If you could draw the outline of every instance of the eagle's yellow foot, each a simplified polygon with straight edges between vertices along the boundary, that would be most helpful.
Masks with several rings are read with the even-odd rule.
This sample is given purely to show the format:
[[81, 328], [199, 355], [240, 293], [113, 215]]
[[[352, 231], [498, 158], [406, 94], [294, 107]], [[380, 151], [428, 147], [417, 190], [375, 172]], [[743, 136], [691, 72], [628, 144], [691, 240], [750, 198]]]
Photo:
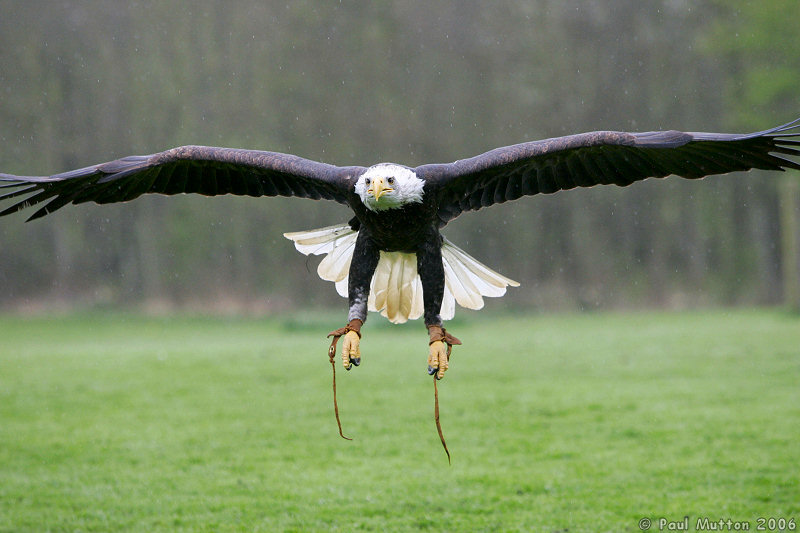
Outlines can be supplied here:
[[429, 343], [428, 370], [428, 374], [432, 376], [435, 372], [437, 379], [442, 379], [449, 366], [447, 351], [447, 347], [442, 340], [437, 340]]
[[361, 358], [360, 349], [360, 334], [355, 330], [349, 330], [344, 334], [342, 349], [342, 357], [343, 365], [346, 370], [350, 370], [353, 365], [358, 366], [360, 365]]
[[350, 370], [353, 365], [359, 366], [361, 361], [360, 346], [360, 329], [363, 323], [361, 319], [353, 319], [344, 327], [329, 333], [327, 337], [334, 337], [329, 350], [329, 355], [331, 363], [333, 364], [336, 350], [336, 343], [340, 337], [344, 337], [342, 348], [342, 359], [343, 365], [346, 370]]
[[442, 379], [449, 366], [449, 358], [453, 345], [460, 345], [461, 343], [458, 339], [448, 333], [440, 326], [428, 326], [430, 339], [429, 343], [428, 372], [429, 375], [436, 375], [436, 379]]

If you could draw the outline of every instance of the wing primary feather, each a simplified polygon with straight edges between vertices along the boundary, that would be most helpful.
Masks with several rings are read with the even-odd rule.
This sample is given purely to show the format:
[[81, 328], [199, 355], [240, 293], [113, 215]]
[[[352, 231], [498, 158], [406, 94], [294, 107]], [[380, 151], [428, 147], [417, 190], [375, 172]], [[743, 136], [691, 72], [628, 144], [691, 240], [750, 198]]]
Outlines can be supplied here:
[[188, 170], [185, 163], [181, 162], [173, 163], [173, 170], [170, 182], [176, 191], [186, 193], [190, 192]]
[[499, 204], [509, 200], [507, 196], [508, 184], [513, 173], [510, 175], [503, 175], [498, 178], [496, 182], [494, 192], [493, 203]]
[[117, 193], [119, 186], [113, 182], [108, 182], [99, 185], [94, 183], [91, 188], [84, 187], [77, 191], [73, 191], [71, 195], [73, 204], [84, 203], [89, 201], [93, 201], [97, 203], [111, 203], [119, 200]]
[[[0, 189], [16, 188], [21, 187], [25, 185], [29, 185], [31, 183], [23, 180], [14, 180], [13, 182], [0, 185]], [[4, 179], [2, 174], [0, 174], [0, 181], [13, 181], [9, 179]]]
[[72, 200], [71, 198], [64, 196], [57, 196], [46, 204], [36, 212], [33, 214], [38, 216], [37, 218], [53, 212], [63, 206], [71, 202]]
[[[45, 200], [53, 195], [53, 193], [47, 190], [45, 190], [28, 197], [12, 205], [6, 209], [0, 212], [0, 216], [8, 215], [19, 211]], [[31, 220], [43, 216], [43, 214], [39, 214], [38, 216], [32, 216], [27, 220]]]
[[228, 169], [226, 166], [218, 166], [213, 169], [217, 192], [217, 195], [226, 195], [232, 193], [232, 187], [230, 183], [230, 177]]
[[738, 153], [732, 153], [717, 145], [709, 143], [696, 145], [691, 148], [693, 156], [698, 159], [702, 159], [711, 165], [715, 166], [717, 173], [721, 173], [746, 170], [751, 167], [743, 160], [742, 154]]
[[669, 150], [665, 150], [654, 148], [647, 148], [647, 153], [653, 161], [659, 163], [663, 177], [670, 175], [686, 176], [687, 177], [694, 172], [691, 162], [687, 157], [685, 152], [677, 152]]
[[273, 177], [266, 177], [263, 179], [257, 180], [264, 196], [274, 197], [279, 195], [279, 191], [275, 185]]
[[[0, 195], [0, 201], [20, 196], [31, 193], [39, 189], [39, 187], [35, 185], [30, 186], [26, 187]], [[13, 187], [22, 187], [26, 184], [12, 184], [10, 185], [0, 186], [0, 188]]]
[[184, 192], [176, 188], [172, 179], [174, 171], [174, 165], [166, 165], [159, 168], [152, 170], [156, 173], [154, 179], [151, 183], [150, 188], [147, 192], [162, 192], [163, 194], [172, 195]]
[[158, 175], [158, 171], [155, 169], [148, 169], [141, 174], [139, 179], [131, 180], [124, 186], [120, 185], [118, 199], [124, 201], [131, 200], [147, 192], [151, 187]]
[[524, 173], [522, 178], [521, 191], [522, 195], [532, 195], [537, 194], [541, 191], [538, 186], [538, 169], [534, 167], [529, 166]]
[[[800, 170], [800, 163], [788, 160], [784, 158], [771, 154], [767, 154], [769, 167], [755, 167], [767, 170], [782, 170], [782, 163], [789, 163], [783, 166], [785, 166], [793, 169]], [[763, 159], [765, 154], [752, 150], [748, 150], [748, 153], [752, 153], [753, 155]], [[792, 155], [800, 156], [800, 152], [796, 152]]]
[[481, 206], [488, 206], [493, 204], [495, 196], [495, 192], [497, 188], [497, 180], [492, 180], [486, 184], [483, 188], [475, 192], [479, 193], [475, 196], [480, 196], [478, 201]]
[[737, 154], [745, 168], [743, 170], [754, 168], [765, 170], [779, 170], [782, 168], [777, 163], [775, 156], [768, 154], [766, 150], [762, 152], [753, 147], [742, 144], [737, 152]]
[[600, 151], [597, 156], [604, 158], [614, 170], [615, 174], [614, 184], [621, 186], [627, 186], [640, 179], [636, 171], [625, 159], [619, 152], [605, 151]]
[[664, 177], [670, 174], [669, 170], [661, 167], [658, 161], [650, 156], [651, 152], [645, 152], [640, 149], [635, 149], [627, 148], [625, 151], [625, 161], [634, 171], [636, 176], [641, 178], [652, 177]]
[[608, 166], [604, 158], [597, 158], [595, 152], [591, 151], [579, 152], [578, 154], [583, 166], [586, 170], [588, 175], [594, 176], [598, 183], [603, 184], [613, 184], [615, 175], [613, 171]]
[[292, 188], [287, 184], [282, 174], [276, 174], [272, 179], [273, 185], [277, 191], [278, 195], [287, 197], [294, 196], [294, 192]]
[[215, 168], [212, 166], [210, 167], [195, 167], [195, 171], [200, 185], [198, 191], [201, 194], [208, 196], [217, 196], [219, 188], [218, 186]]
[[544, 194], [550, 194], [556, 192], [558, 189], [555, 179], [555, 172], [554, 165], [549, 162], [537, 170], [537, 182], [539, 191]]
[[518, 199], [523, 196], [522, 187], [524, 176], [526, 172], [523, 171], [510, 176], [505, 187], [505, 201], [512, 201]]
[[563, 190], [568, 190], [580, 186], [588, 186], [587, 176], [577, 166], [576, 159], [573, 154], [568, 154], [562, 159], [556, 167], [556, 176], [559, 184]]
[[264, 176], [260, 176], [253, 172], [248, 172], [242, 181], [247, 190], [247, 195], [258, 197], [261, 196], [271, 196], [265, 189], [265, 183], [268, 178]]
[[[780, 156], [773, 156], [778, 160], [779, 164], [786, 168], [790, 168], [794, 170], [800, 170], [800, 163], [798, 163]], [[784, 168], [779, 169], [784, 171]]]

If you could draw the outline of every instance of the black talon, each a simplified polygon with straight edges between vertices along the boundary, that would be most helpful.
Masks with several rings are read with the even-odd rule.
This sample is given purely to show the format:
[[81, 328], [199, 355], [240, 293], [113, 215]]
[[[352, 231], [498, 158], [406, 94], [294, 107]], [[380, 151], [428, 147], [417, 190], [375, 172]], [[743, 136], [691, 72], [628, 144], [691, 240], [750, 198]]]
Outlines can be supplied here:
[[356, 357], [358, 358], [351, 358], [350, 361], [354, 366], [360, 366], [360, 361], [361, 361], [360, 357]]
[[433, 366], [428, 365], [428, 367], [427, 371], [429, 375], [434, 375], [437, 371], [437, 369], [432, 367]]

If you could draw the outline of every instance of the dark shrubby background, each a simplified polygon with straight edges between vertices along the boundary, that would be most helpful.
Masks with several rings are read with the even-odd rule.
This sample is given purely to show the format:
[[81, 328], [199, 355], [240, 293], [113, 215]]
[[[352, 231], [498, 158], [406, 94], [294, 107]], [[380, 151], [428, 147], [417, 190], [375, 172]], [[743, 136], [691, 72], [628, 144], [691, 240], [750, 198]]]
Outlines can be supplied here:
[[[20, 174], [54, 173], [136, 153], [149, 153], [184, 144], [207, 144], [282, 151], [343, 166], [391, 161], [412, 165], [465, 158], [501, 145], [597, 129], [719, 131], [752, 131], [774, 126], [800, 116], [800, 4], [792, 0], [771, 2], [606, 1], [444, 2], [194, 2], [177, 6], [168, 2], [86, 2], [0, 1], [0, 170]], [[524, 285], [487, 305], [549, 309], [763, 305], [795, 300], [798, 253], [797, 174], [749, 173], [690, 182], [672, 178], [646, 181], [627, 188], [601, 187], [530, 198], [462, 216], [445, 229], [447, 237], [482, 261]], [[316, 260], [299, 255], [281, 233], [347, 221], [349, 214], [343, 206], [292, 199], [149, 197], [124, 205], [67, 207], [44, 219], [24, 225], [25, 213], [0, 219], [0, 306], [9, 309], [87, 306], [147, 305], [162, 308], [263, 311], [342, 305], [331, 284], [316, 278]]]

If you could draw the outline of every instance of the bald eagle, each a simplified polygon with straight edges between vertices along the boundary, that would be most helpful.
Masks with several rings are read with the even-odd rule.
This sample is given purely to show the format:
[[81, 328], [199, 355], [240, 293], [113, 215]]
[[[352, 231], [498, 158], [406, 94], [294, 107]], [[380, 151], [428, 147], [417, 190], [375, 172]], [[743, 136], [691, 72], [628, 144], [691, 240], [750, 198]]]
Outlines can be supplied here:
[[645, 178], [675, 175], [690, 179], [755, 168], [769, 170], [800, 169], [796, 157], [800, 156], [800, 118], [787, 124], [752, 134], [687, 133], [673, 130], [638, 133], [600, 131], [547, 139], [498, 148], [474, 157], [445, 164], [428, 164], [412, 168], [387, 162], [371, 166], [334, 166], [283, 153], [188, 145], [145, 156], [133, 156], [49, 176], [19, 176], [0, 173], [0, 201], [19, 200], [0, 212], [0, 217], [41, 203], [29, 220], [39, 218], [66, 205], [92, 201], [100, 204], [129, 201], [145, 193], [218, 195], [279, 196], [332, 200], [350, 207], [355, 215], [345, 225], [285, 234], [303, 254], [326, 254], [317, 271], [322, 278], [335, 282], [338, 292], [349, 299], [348, 325], [332, 333], [335, 341], [343, 335], [342, 363], [347, 370], [361, 363], [360, 331], [369, 310], [378, 311], [395, 323], [422, 316], [429, 333], [428, 373], [440, 380], [448, 368], [449, 349], [460, 342], [443, 329], [443, 321], [453, 317], [456, 303], [466, 308], [481, 309], [484, 296], [497, 297], [518, 283], [490, 269], [444, 238], [440, 229], [463, 212], [475, 210], [527, 196], [601, 184], [625, 186]]

